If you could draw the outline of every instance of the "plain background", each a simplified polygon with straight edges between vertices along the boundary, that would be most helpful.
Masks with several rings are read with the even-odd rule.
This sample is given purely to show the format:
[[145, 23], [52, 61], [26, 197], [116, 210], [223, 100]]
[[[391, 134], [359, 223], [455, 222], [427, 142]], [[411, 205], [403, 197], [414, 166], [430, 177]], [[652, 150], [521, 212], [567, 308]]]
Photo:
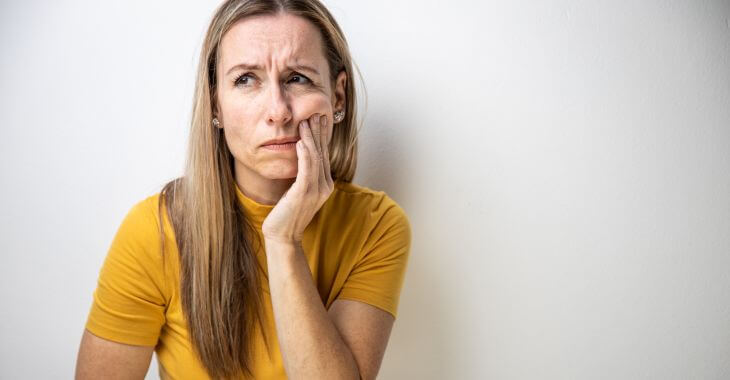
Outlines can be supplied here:
[[[730, 4], [726, 1], [449, 1], [330, 1], [326, 2], [342, 26], [367, 86], [368, 100], [356, 183], [387, 192], [408, 212], [413, 230], [413, 249], [396, 322], [379, 378], [385, 379], [730, 379]], [[24, 1], [0, 5], [0, 252], [0, 379], [70, 378], [100, 266], [119, 223], [130, 207], [182, 172], [197, 54], [216, 1]], [[157, 378], [155, 361], [148, 377]]]

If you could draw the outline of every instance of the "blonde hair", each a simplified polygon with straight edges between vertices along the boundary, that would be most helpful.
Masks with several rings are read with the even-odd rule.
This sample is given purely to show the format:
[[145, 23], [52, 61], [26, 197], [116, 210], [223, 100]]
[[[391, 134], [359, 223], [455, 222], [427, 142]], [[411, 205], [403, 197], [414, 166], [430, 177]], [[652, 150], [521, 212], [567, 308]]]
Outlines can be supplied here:
[[[330, 165], [333, 179], [351, 183], [356, 168], [358, 128], [352, 58], [344, 35], [330, 12], [318, 0], [229, 0], [222, 3], [213, 16], [202, 46], [193, 101], [190, 136], [184, 176], [168, 182], [161, 191], [159, 228], [162, 235], [162, 209], [168, 210], [180, 256], [180, 294], [182, 307], [188, 326], [192, 346], [210, 376], [214, 378], [227, 378], [239, 376], [243, 373], [251, 376], [252, 339], [257, 324], [264, 333], [259, 266], [255, 252], [262, 248], [255, 229], [249, 222], [236, 196], [233, 158], [221, 131], [212, 125], [214, 101], [217, 87], [216, 75], [221, 39], [234, 23], [246, 17], [284, 12], [306, 18], [320, 30], [324, 43], [324, 54], [328, 62], [332, 84], [340, 71], [346, 72], [345, 119], [334, 127], [330, 148]], [[265, 340], [268, 352], [268, 336]]]

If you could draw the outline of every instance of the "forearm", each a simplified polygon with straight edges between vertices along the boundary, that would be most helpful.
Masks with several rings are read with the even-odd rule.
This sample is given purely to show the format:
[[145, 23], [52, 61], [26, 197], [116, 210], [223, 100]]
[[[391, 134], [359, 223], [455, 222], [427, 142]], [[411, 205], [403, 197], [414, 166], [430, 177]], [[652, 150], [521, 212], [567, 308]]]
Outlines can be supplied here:
[[265, 240], [268, 269], [269, 285], [278, 339], [285, 368], [288, 376], [293, 379], [306, 378], [359, 379], [357, 363], [330, 318], [321, 300], [312, 278], [311, 272], [300, 243], [284, 243], [276, 241]]

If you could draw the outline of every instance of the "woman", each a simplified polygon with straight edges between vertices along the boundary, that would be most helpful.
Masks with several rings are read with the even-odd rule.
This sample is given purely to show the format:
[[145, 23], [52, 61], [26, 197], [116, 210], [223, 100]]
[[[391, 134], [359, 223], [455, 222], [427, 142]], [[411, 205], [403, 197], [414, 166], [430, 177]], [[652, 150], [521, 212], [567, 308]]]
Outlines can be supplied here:
[[344, 35], [330, 13], [316, 0], [229, 0], [222, 4], [211, 21], [201, 53], [195, 93], [187, 164], [184, 176], [165, 185], [160, 192], [134, 205], [121, 224], [102, 268], [79, 351], [76, 378], [144, 377], [154, 350], [157, 354], [161, 378], [308, 378], [317, 379], [376, 378], [396, 314], [410, 247], [410, 227], [404, 212], [387, 194], [351, 184], [356, 167], [357, 137], [352, 63]]

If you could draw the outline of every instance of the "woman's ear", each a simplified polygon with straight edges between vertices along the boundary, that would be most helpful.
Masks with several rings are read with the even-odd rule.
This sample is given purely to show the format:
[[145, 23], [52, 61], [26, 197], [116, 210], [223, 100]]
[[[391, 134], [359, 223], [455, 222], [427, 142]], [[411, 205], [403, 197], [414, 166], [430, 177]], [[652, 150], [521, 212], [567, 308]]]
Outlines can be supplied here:
[[336, 111], [340, 110], [344, 110], [346, 102], [347, 73], [343, 70], [339, 72], [339, 73], [335, 81], [335, 87], [333, 97], [333, 109]]
[[213, 126], [219, 129], [222, 129], [222, 125], [221, 125], [219, 113], [217, 107], [214, 105], [213, 104], [212, 110], [212, 114], [211, 114], [213, 122]]

